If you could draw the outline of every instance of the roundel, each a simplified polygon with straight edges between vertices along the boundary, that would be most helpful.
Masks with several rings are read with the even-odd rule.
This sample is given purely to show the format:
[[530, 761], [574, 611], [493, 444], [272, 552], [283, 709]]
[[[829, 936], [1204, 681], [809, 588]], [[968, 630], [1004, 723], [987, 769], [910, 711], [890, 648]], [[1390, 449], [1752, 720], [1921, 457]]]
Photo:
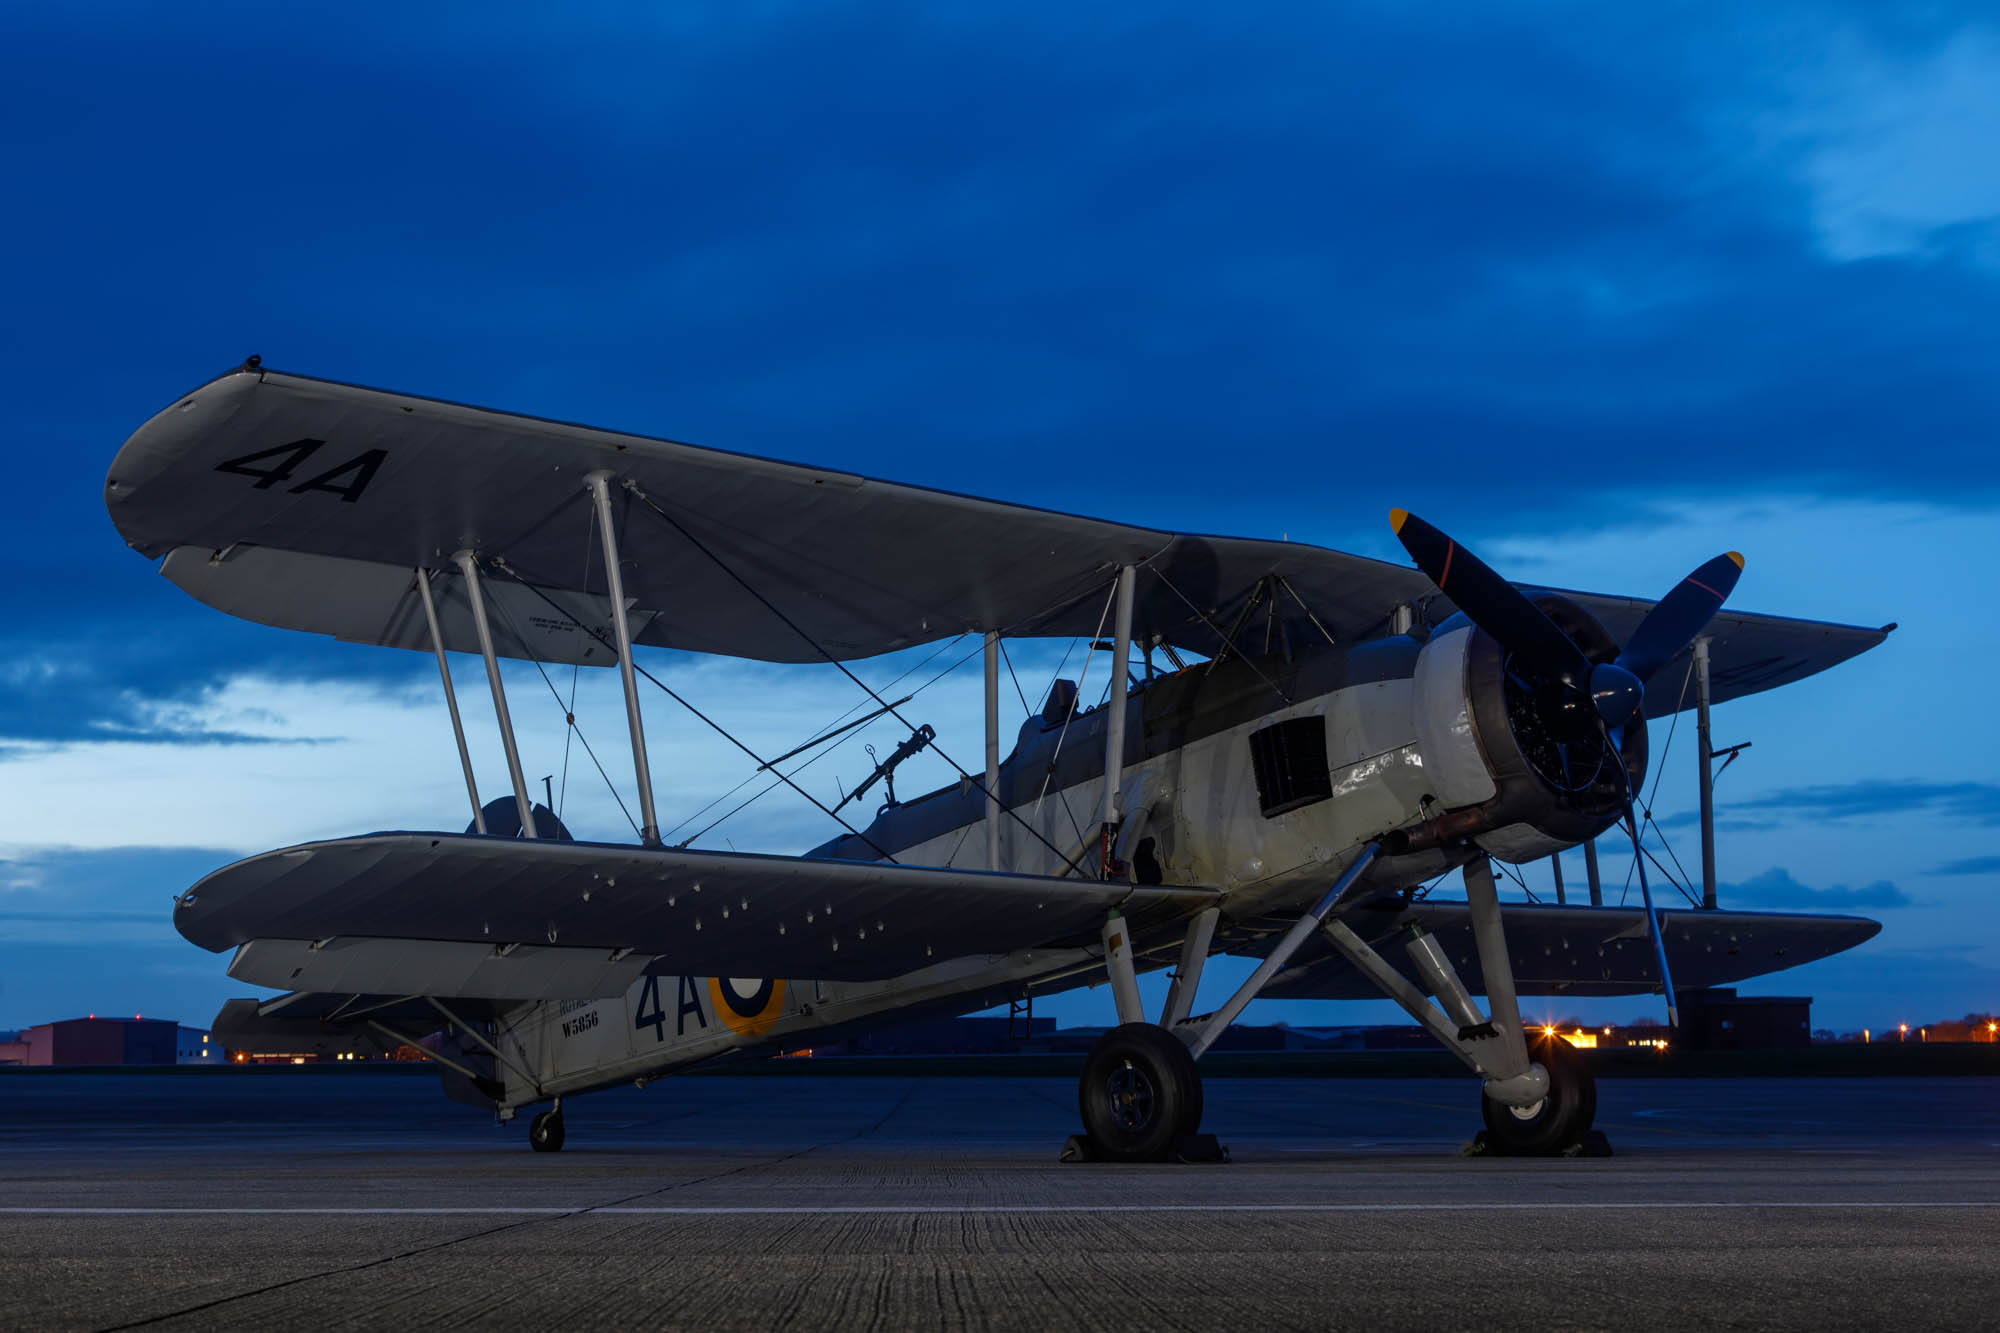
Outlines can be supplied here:
[[785, 988], [785, 981], [767, 978], [718, 978], [710, 978], [709, 986], [713, 1010], [725, 1025], [734, 1032], [751, 1037], [763, 1036], [776, 1021], [782, 1011]]

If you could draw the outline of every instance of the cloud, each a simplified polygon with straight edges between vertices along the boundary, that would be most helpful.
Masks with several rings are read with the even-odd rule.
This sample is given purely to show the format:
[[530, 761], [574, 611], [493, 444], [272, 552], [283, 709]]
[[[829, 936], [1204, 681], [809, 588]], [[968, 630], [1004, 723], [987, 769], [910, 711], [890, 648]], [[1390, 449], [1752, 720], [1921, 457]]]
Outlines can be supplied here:
[[[1898, 779], [1870, 779], [1844, 784], [1823, 784], [1789, 787], [1746, 798], [1730, 798], [1725, 812], [1718, 813], [1718, 827], [1755, 832], [1797, 822], [1863, 820], [1889, 816], [1928, 815], [1984, 826], [2000, 826], [2000, 784], [1966, 780], [1942, 782]], [[1658, 821], [1662, 827], [1686, 827], [1698, 822], [1698, 813], [1683, 811]]]
[[1898, 908], [1916, 905], [1914, 900], [1887, 880], [1856, 888], [1838, 884], [1822, 888], [1813, 888], [1800, 883], [1784, 868], [1774, 867], [1739, 883], [1719, 886], [1719, 896], [1726, 896], [1731, 903], [1749, 907], [1838, 911], [1863, 908]]
[[2000, 856], [1986, 855], [1951, 861], [1934, 868], [1929, 874], [1941, 876], [1970, 876], [2000, 874]]
[[15, 944], [94, 943], [108, 947], [131, 944], [178, 942], [171, 923], [172, 898], [198, 879], [236, 858], [236, 853], [224, 849], [125, 845], [99, 848], [0, 845], [0, 935]]
[[[1821, 250], [1841, 262], [1927, 252], [1941, 239], [1947, 247], [1966, 244], [1967, 228], [1979, 234], [1972, 243], [1990, 246], [2000, 237], [2000, 181], [1990, 169], [1990, 146], [2000, 138], [2000, 31], [1969, 25], [1937, 43], [1908, 48], [1872, 41], [1850, 29], [1836, 33], [1822, 63], [1799, 76], [1800, 100], [1784, 133], [1803, 145], [1803, 173], [1811, 191], [1814, 227]], [[2000, 259], [2000, 247], [1994, 247], [1987, 260]]]

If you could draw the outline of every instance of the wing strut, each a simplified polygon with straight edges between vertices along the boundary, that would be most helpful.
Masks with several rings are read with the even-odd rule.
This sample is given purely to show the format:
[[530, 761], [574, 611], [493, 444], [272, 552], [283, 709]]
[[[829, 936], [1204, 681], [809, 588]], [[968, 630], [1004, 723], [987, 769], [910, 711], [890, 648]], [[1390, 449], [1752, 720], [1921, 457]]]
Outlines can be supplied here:
[[633, 663], [631, 643], [617, 541], [608, 491], [609, 470], [599, 469], [588, 474], [584, 481], [593, 499], [606, 570], [607, 586], [612, 606], [612, 615], [642, 818], [641, 841], [646, 846], [659, 846], [660, 838]]
[[998, 671], [1000, 637], [998, 631], [988, 630], [984, 635], [983, 647], [985, 796], [987, 869], [994, 872], [1001, 869], [999, 778], [1000, 758]]
[[539, 836], [517, 749], [515, 736], [494, 649], [483, 593], [478, 574], [476, 552], [462, 548], [452, 557], [465, 579], [477, 637], [481, 648], [522, 828], [522, 837]]
[[1111, 692], [1106, 731], [1105, 782], [1100, 835], [1102, 846], [1100, 876], [1111, 880], [1116, 869], [1113, 854], [1115, 830], [1121, 818], [1120, 800], [1130, 671], [1129, 666], [1135, 579], [1135, 567], [1127, 565], [1120, 568], [1117, 581]]
[[415, 576], [427, 622], [433, 650], [439, 671], [469, 799], [472, 806], [474, 831], [483, 835], [487, 832], [448, 662], [444, 648], [430, 584], [430, 572], [418, 566]]

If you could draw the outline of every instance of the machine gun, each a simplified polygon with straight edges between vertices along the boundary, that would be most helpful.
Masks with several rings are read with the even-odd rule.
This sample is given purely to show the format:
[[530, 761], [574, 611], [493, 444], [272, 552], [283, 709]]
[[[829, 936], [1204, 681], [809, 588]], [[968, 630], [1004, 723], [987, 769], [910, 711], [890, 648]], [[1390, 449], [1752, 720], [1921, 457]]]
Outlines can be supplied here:
[[[893, 773], [896, 767], [931, 744], [935, 737], [935, 731], [928, 723], [917, 727], [908, 739], [897, 746], [887, 759], [877, 761], [874, 771], [851, 792], [847, 793], [834, 808], [836, 812], [848, 803], [860, 797], [879, 779], [886, 783], [886, 806], [897, 805], [893, 782]], [[876, 760], [875, 748], [871, 745], [865, 747], [871, 760]]]

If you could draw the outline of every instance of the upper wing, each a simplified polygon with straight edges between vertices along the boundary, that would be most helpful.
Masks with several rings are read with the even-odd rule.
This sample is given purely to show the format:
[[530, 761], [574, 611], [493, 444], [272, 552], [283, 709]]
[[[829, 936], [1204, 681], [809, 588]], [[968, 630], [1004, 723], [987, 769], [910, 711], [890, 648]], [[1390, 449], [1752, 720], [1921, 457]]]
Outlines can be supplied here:
[[[1643, 908], [1513, 903], [1503, 906], [1506, 937], [1518, 990], [1529, 995], [1605, 996], [1649, 993], [1659, 987], [1656, 961]], [[1879, 922], [1851, 916], [1724, 910], [1660, 910], [1659, 919], [1674, 982], [1683, 990], [1728, 984], [1807, 963], [1858, 945], [1880, 932]], [[1414, 923], [1434, 935], [1454, 963], [1469, 991], [1484, 994], [1484, 982], [1465, 902], [1424, 900], [1395, 912], [1363, 907], [1344, 918], [1353, 929], [1378, 945]], [[1380, 998], [1373, 984], [1316, 938], [1265, 993], [1273, 998]], [[1401, 948], [1385, 948], [1381, 957], [1421, 986]]]
[[1213, 892], [864, 862], [426, 833], [384, 833], [305, 845], [252, 857], [213, 873], [180, 897], [174, 919], [183, 936], [209, 950], [238, 949], [230, 974], [257, 984], [299, 991], [504, 998], [580, 998], [621, 992], [653, 963], [688, 974], [860, 980], [891, 977], [955, 957], [1096, 941], [1106, 910], [1118, 906], [1139, 928], [1210, 904]]
[[[634, 636], [639, 643], [782, 662], [862, 658], [969, 631], [1070, 636], [1097, 629], [1114, 569], [1139, 565], [1133, 632], [1208, 654], [1264, 582], [1278, 622], [1296, 642], [1325, 630], [1342, 643], [1382, 633], [1393, 607], [1436, 596], [1428, 578], [1410, 567], [1296, 543], [1176, 534], [802, 466], [245, 367], [201, 387], [142, 426], [117, 455], [106, 482], [107, 506], [122, 536], [195, 597], [246, 619], [365, 642], [429, 649], [412, 570], [436, 570], [445, 647], [476, 651], [470, 616], [449, 558], [462, 548], [499, 558], [529, 586], [488, 578], [501, 654], [608, 665], [613, 654], [589, 632], [609, 623], [603, 572], [590, 550], [585, 474], [601, 468], [642, 489], [665, 519], [619, 488], [614, 503]], [[1883, 632], [1729, 613], [1714, 652], [1718, 699], [1817, 672], [1880, 641]], [[1650, 603], [1583, 597], [1622, 633]]]

